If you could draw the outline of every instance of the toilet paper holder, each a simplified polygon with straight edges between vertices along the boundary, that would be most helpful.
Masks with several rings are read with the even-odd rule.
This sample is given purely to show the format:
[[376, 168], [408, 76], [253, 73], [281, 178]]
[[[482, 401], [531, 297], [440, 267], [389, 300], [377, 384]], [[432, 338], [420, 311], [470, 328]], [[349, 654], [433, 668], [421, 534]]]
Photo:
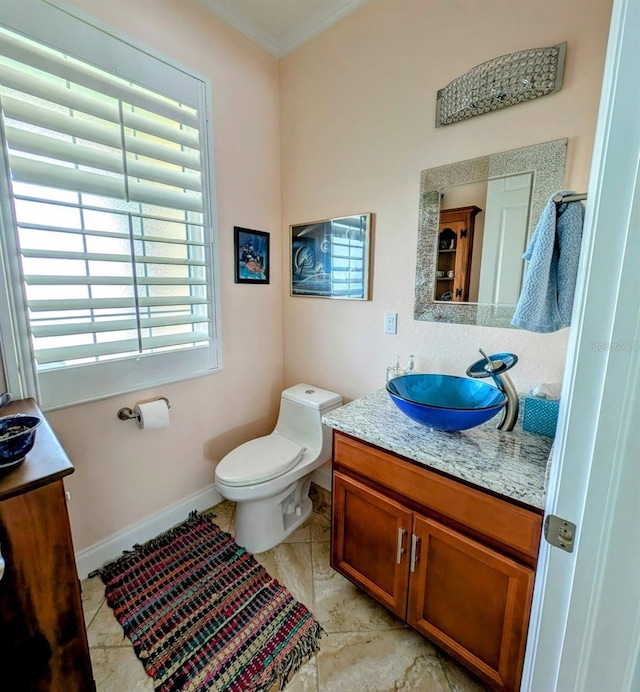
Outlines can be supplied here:
[[[118, 419], [125, 421], [128, 420], [135, 420], [140, 421], [140, 416], [137, 412], [136, 414], [133, 409], [129, 407], [123, 407], [118, 410], [117, 415]], [[156, 400], [165, 400], [168, 410], [171, 408], [170, 403], [167, 397], [160, 397]]]

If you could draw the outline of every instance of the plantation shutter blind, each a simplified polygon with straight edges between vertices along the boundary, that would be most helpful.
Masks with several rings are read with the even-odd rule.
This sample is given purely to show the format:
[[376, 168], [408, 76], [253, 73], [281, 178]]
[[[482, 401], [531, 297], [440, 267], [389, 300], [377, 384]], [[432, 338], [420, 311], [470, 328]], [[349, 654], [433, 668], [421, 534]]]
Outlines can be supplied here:
[[[42, 399], [51, 407], [196, 375], [216, 365], [211, 350], [212, 323], [211, 264], [203, 159], [203, 106], [199, 103], [189, 105], [4, 29], [0, 29], [0, 109], [16, 244], [27, 311], [27, 321]], [[80, 382], [70, 383], [70, 373], [76, 381], [91, 370], [84, 392]], [[148, 359], [151, 375], [143, 373], [138, 366]], [[121, 364], [129, 358], [136, 366]]]

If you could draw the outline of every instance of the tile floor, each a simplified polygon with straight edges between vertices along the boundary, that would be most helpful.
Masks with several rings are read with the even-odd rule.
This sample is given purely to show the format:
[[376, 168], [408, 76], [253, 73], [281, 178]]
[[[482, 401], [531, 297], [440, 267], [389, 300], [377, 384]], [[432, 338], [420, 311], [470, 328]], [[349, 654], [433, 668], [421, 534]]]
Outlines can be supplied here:
[[[286, 687], [286, 692], [320, 692], [362, 690], [366, 692], [385, 692], [395, 690], [427, 692], [478, 692], [487, 689], [471, 674], [330, 568], [329, 563], [330, 520], [329, 509], [330, 494], [312, 485], [314, 509], [311, 519], [290, 536], [286, 542], [265, 553], [256, 555], [256, 559], [298, 599], [312, 611], [327, 633], [322, 639], [320, 652], [301, 668]], [[83, 581], [83, 601], [94, 675], [98, 692], [152, 692], [153, 685], [104, 599], [104, 587], [97, 577]], [[234, 533], [235, 504], [225, 501], [211, 509], [222, 529]]]

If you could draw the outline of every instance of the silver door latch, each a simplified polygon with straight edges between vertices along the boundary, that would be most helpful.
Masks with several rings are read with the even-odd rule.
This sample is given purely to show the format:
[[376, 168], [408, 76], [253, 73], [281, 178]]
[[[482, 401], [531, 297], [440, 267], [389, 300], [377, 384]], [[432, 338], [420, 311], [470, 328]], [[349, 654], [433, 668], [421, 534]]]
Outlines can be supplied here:
[[558, 547], [570, 553], [574, 551], [574, 542], [577, 528], [576, 524], [561, 518], [554, 515], [546, 515], [544, 525], [544, 538], [553, 546]]

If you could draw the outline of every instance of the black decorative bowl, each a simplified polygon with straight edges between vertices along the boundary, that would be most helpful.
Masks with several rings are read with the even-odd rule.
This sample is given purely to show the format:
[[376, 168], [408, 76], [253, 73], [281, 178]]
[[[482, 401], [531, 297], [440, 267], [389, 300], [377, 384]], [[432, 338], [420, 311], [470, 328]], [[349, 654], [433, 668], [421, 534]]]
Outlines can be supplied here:
[[41, 417], [24, 414], [14, 414], [0, 417], [0, 471], [16, 466], [23, 461], [26, 455], [32, 448], [35, 441], [36, 429], [42, 421]]

